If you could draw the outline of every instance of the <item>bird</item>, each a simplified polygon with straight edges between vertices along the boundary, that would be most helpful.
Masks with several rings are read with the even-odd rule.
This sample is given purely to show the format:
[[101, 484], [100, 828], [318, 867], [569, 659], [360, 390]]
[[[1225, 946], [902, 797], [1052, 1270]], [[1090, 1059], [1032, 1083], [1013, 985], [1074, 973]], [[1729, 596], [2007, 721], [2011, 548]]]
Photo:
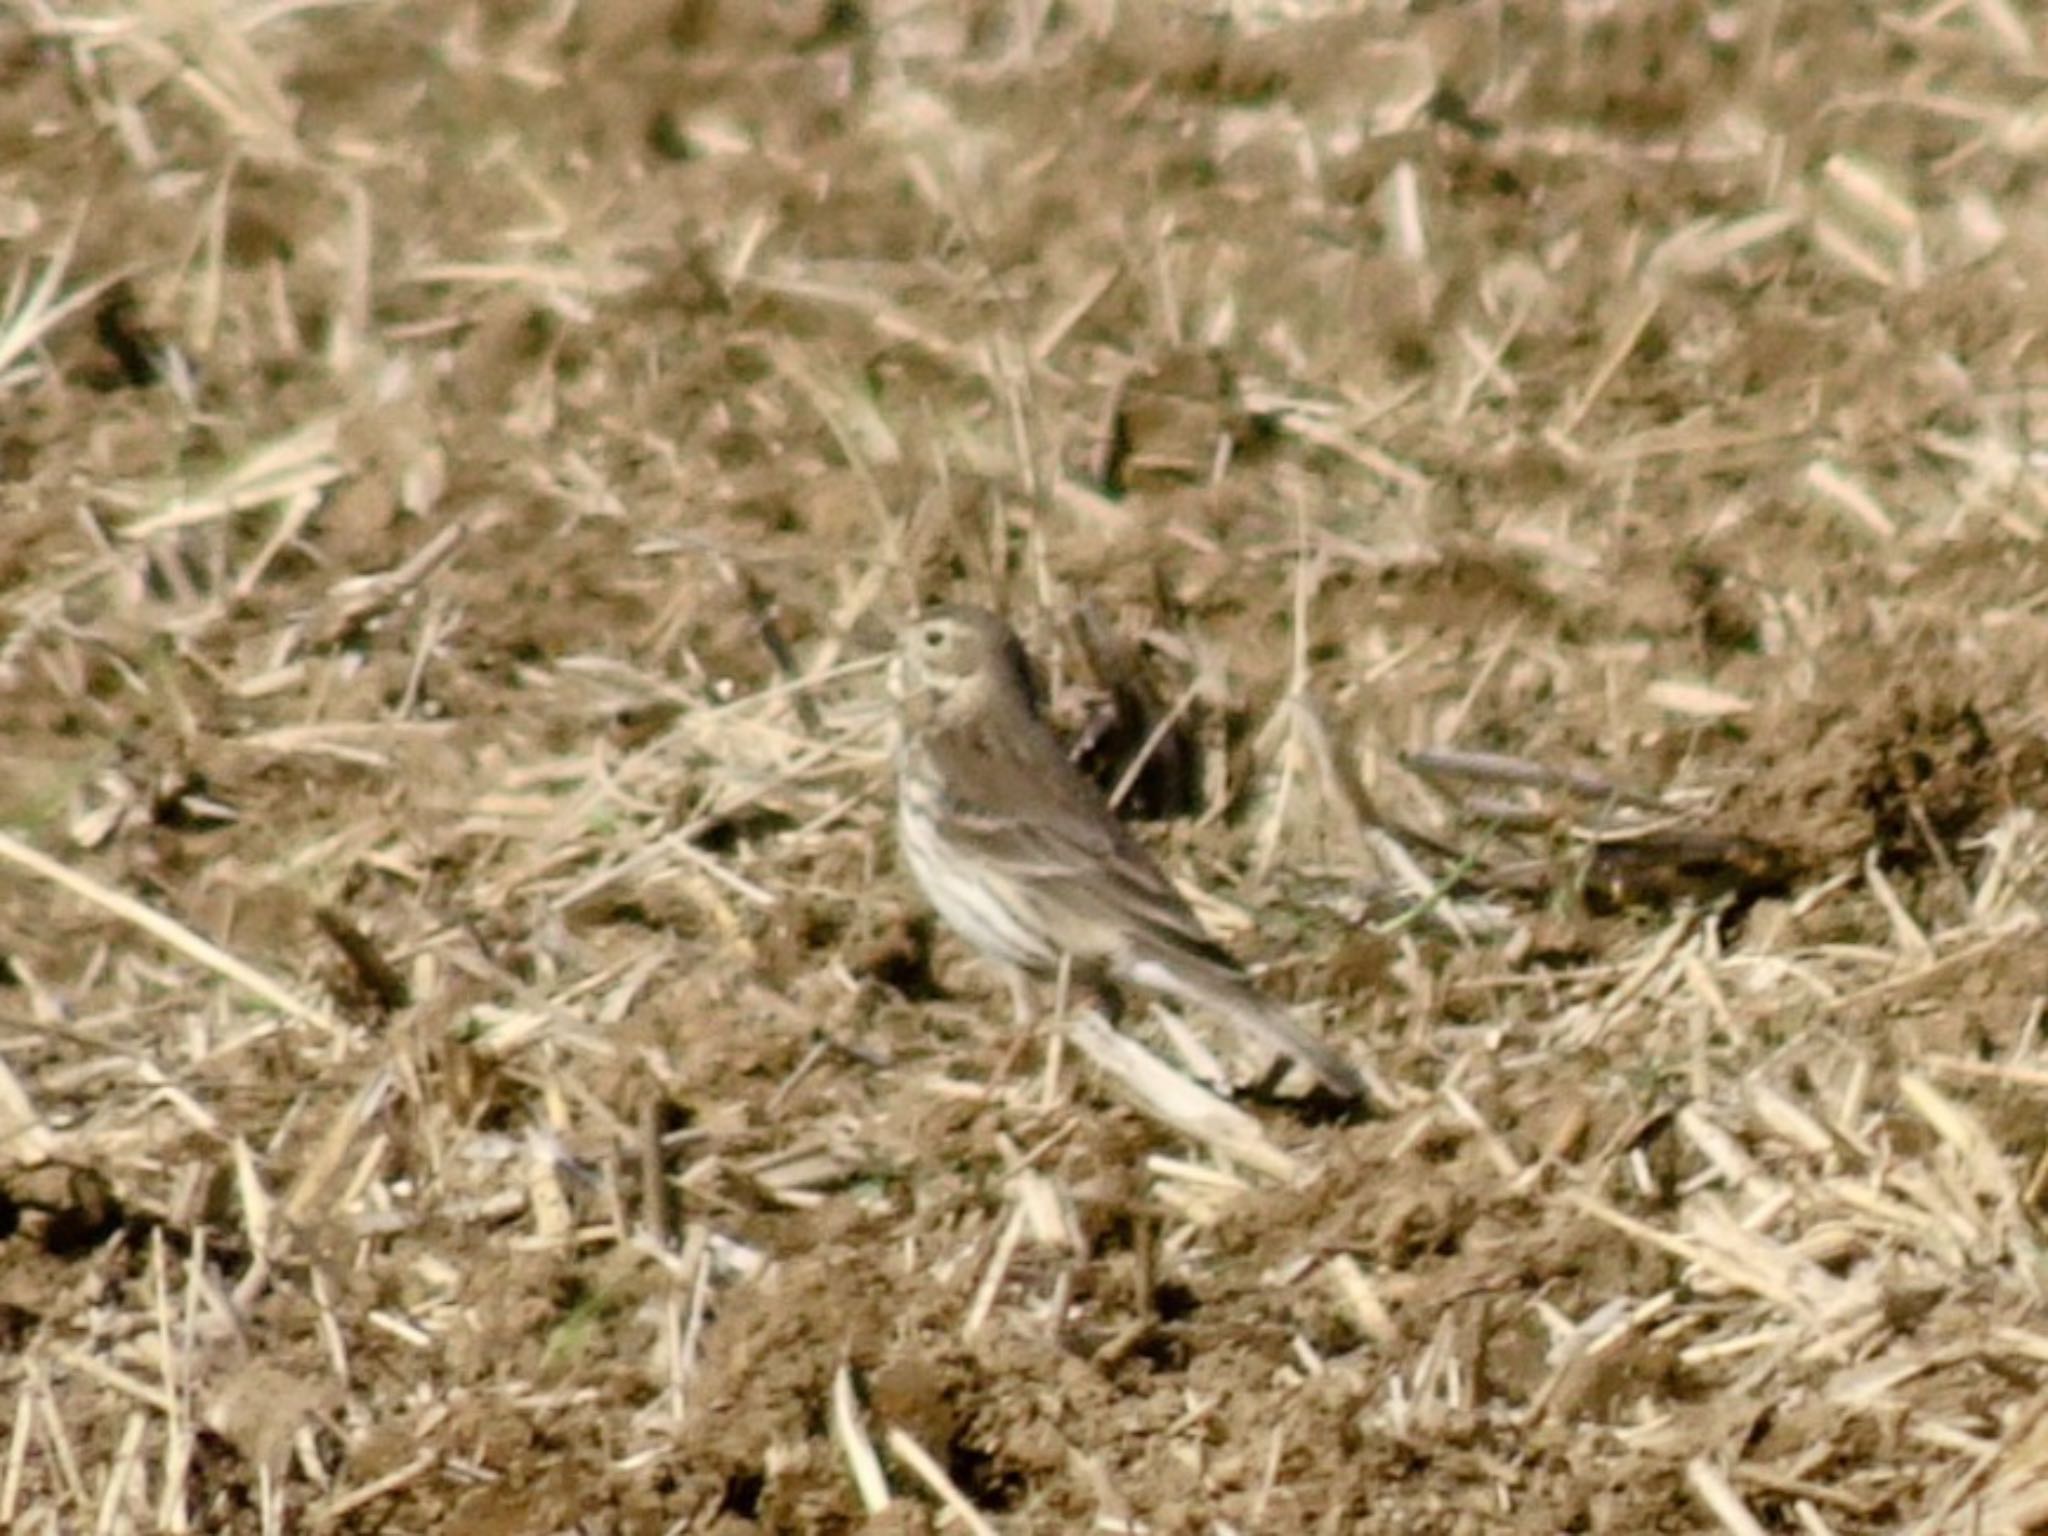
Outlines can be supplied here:
[[927, 609], [903, 629], [890, 670], [897, 715], [894, 751], [899, 849], [908, 870], [940, 918], [974, 949], [1008, 971], [1020, 1016], [1029, 1017], [1028, 980], [1068, 974], [1091, 985], [1130, 985], [1218, 1015], [1245, 1037], [1303, 1064], [1331, 1092], [1356, 1100], [1366, 1092], [1363, 1076], [1333, 1048], [1300, 1030], [1209, 934], [1155, 859], [1118, 819], [1096, 786], [1070, 761], [1042, 714], [1030, 662], [1016, 634], [999, 615], [977, 606], [947, 605]]

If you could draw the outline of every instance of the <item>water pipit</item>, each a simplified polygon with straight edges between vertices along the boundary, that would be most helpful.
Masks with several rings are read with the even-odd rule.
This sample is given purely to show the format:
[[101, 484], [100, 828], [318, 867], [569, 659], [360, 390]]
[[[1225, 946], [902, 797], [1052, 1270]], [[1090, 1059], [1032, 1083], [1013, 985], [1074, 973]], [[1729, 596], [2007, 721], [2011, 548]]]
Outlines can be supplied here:
[[1128, 983], [1220, 1016], [1244, 1035], [1307, 1066], [1328, 1089], [1354, 1099], [1365, 1092], [1359, 1072], [1328, 1046], [1306, 1034], [1254, 987], [1236, 961], [1210, 937], [1158, 864], [1116, 817], [1096, 788], [1068, 759], [1038, 709], [1022, 644], [1001, 618], [980, 608], [955, 606], [932, 609], [909, 625], [901, 639], [892, 676], [900, 713], [896, 760], [899, 844], [912, 874], [942, 919], [979, 952], [1008, 970], [1021, 1013], [1029, 1006], [1025, 978], [1055, 978], [1064, 967], [1083, 983]]

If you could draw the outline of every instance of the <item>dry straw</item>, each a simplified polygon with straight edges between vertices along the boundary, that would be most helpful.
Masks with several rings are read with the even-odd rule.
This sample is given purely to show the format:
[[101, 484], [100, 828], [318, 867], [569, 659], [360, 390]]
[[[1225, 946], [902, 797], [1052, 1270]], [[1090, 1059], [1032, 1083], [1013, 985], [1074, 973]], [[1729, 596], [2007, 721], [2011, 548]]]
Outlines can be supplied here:
[[[2023, 1533], [2048, 1521], [2042, 1018], [2042, 481], [2038, 23], [2005, 0], [1833, 13], [1738, 0], [1689, 31], [1649, 5], [1453, 12], [1334, 4], [721, 7], [34, 3], [6, 21], [0, 294], [0, 1187], [12, 1234], [0, 1240], [0, 1526], [10, 1531], [820, 1529], [874, 1518], [978, 1531], [1569, 1528]], [[1374, 1105], [1350, 1118], [1242, 1087], [1199, 1018], [1108, 1023], [1078, 1000], [1031, 1040], [958, 949], [923, 932], [888, 843], [879, 645], [917, 598], [1001, 599], [1046, 662], [1056, 717], [1088, 739], [1106, 697], [1064, 621], [1087, 600], [1130, 644], [1163, 704], [1136, 739], [1193, 765], [1202, 814], [1146, 831], [1272, 988], [1374, 1070]]]

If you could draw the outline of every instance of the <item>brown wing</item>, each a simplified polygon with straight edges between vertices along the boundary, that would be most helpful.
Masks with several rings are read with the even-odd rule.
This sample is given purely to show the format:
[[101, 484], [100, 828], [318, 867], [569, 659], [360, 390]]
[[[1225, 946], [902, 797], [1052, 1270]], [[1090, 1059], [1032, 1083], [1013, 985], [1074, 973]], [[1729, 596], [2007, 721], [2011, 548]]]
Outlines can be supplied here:
[[1153, 858], [1116, 819], [1091, 783], [1068, 762], [1051, 733], [1035, 716], [1000, 713], [925, 733], [920, 746], [934, 756], [948, 791], [945, 835], [967, 853], [988, 861], [1034, 904], [1039, 926], [1058, 947], [1080, 960], [1102, 959], [1123, 979], [1221, 1014], [1246, 1035], [1303, 1062], [1334, 1091], [1351, 1099], [1364, 1095], [1363, 1078], [1336, 1051], [1305, 1033], [1251, 985], [1234, 959], [1210, 938]]
[[1092, 783], [1068, 762], [1048, 728], [1040, 720], [1008, 712], [925, 734], [922, 746], [933, 755], [949, 790], [948, 836], [1036, 894], [1044, 921], [1063, 947], [1082, 957], [1108, 956], [1121, 947], [1115, 937], [1185, 949], [1229, 967], [1233, 962], [1212, 941], [1150, 853], [1115, 818]]

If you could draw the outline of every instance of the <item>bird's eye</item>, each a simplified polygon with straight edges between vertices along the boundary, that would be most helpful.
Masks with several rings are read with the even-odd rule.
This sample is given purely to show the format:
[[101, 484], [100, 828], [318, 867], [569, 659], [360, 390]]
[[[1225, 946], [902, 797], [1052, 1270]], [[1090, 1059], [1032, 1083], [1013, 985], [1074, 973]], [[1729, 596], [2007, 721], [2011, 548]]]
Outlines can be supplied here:
[[932, 628], [925, 631], [923, 637], [925, 646], [929, 649], [936, 650], [944, 643], [945, 636], [943, 631], [937, 628]]

